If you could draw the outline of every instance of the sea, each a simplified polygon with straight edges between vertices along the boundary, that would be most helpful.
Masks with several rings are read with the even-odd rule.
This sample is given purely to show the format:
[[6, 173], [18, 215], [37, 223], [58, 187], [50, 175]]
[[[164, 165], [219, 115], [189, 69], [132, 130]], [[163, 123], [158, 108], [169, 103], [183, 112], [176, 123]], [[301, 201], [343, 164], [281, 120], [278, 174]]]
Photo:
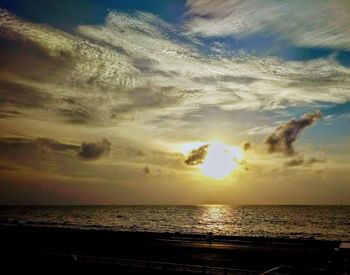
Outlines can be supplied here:
[[226, 205], [148, 206], [0, 206], [0, 224], [13, 225], [74, 228], [117, 231], [132, 231], [194, 233], [203, 234], [211, 232], [215, 235], [242, 236], [305, 239], [337, 240], [350, 241], [350, 206], [300, 206], [244, 205], [240, 206]]

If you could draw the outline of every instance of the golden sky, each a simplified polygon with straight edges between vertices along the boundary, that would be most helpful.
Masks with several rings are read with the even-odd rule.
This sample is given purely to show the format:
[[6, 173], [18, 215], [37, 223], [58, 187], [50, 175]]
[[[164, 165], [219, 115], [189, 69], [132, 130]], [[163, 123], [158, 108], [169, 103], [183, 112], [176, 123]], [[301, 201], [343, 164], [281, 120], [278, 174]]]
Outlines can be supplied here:
[[[132, 4], [89, 10], [86, 17], [79, 17], [79, 6], [69, 5], [64, 1], [58, 3], [67, 13], [67, 19], [61, 14], [46, 15], [35, 7], [22, 9], [18, 6], [0, 6], [0, 204], [190, 204], [213, 203], [242, 204], [350, 204], [350, 103], [350, 67], [349, 5], [343, 0], [331, 5], [326, 1], [307, 4], [291, 1], [288, 5], [266, 0], [259, 10], [256, 1], [219, 1], [214, 6], [210, 1], [186, 1], [159, 5], [153, 4], [135, 8]], [[95, 13], [101, 13], [101, 20], [93, 20]]]

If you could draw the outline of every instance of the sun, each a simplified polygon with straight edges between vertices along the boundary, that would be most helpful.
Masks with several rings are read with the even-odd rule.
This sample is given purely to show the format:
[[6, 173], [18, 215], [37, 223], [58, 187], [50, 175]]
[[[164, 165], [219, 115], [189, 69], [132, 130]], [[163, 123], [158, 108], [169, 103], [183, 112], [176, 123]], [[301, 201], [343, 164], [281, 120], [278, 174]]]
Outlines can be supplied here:
[[239, 147], [231, 146], [216, 141], [210, 143], [207, 150], [207, 154], [202, 164], [198, 166], [202, 173], [204, 175], [218, 180], [223, 178], [229, 174], [239, 166], [239, 162], [243, 159], [243, 152]]

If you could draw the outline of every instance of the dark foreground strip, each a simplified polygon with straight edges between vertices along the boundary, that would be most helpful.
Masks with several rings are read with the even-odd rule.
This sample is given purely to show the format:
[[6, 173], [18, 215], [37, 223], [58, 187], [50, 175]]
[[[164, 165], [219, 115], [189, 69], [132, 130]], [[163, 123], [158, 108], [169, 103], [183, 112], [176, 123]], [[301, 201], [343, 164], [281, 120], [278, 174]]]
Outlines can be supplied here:
[[[22, 256], [38, 258], [44, 260], [48, 259], [53, 260], [57, 260], [57, 262], [66, 262], [81, 264], [106, 265], [114, 266], [118, 267], [152, 271], [164, 273], [177, 273], [200, 274], [234, 275], [257, 275], [262, 273], [260, 271], [237, 269], [205, 266], [175, 263], [152, 261], [129, 259], [90, 256], [82, 255], [59, 253], [41, 252], [37, 251], [19, 250], [13, 250], [9, 251], [2, 251], [2, 254], [15, 255], [11, 257]], [[16, 259], [12, 259], [12, 261]]]
[[129, 259], [105, 257], [101, 257], [61, 253], [56, 253], [35, 251], [23, 250], [1, 250], [2, 255], [6, 255], [12, 262], [21, 261], [21, 259], [25, 259], [29, 260], [38, 259], [44, 263], [48, 261], [54, 262], [59, 265], [63, 263], [74, 265], [74, 264], [86, 266], [107, 266], [121, 268], [125, 270], [130, 269], [135, 270], [139, 270], [147, 274], [151, 273], [156, 274], [175, 274], [179, 273], [186, 274], [205, 274], [228, 275], [260, 275], [301, 274], [326, 274], [324, 270], [308, 268], [310, 269], [286, 266], [279, 266], [264, 272], [250, 270], [226, 268], [209, 266], [195, 265], [175, 263]]

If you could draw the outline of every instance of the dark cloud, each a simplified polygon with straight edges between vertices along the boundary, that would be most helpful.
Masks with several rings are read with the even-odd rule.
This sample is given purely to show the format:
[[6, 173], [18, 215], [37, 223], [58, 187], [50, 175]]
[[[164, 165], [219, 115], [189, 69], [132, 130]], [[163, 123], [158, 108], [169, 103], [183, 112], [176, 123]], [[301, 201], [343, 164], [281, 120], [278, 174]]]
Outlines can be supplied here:
[[311, 158], [306, 160], [305, 161], [304, 156], [301, 155], [289, 161], [285, 162], [285, 166], [291, 167], [300, 166], [305, 165], [303, 166], [311, 165], [315, 163], [318, 163], [326, 161], [324, 160], [315, 158]]
[[20, 36], [13, 33], [7, 33], [5, 29], [0, 29], [0, 77], [9, 74], [19, 76], [28, 79], [40, 81], [55, 81], [58, 75], [61, 75], [62, 71], [72, 66], [68, 53], [62, 52], [54, 56], [50, 55], [46, 50], [27, 39], [24, 39]]
[[101, 140], [103, 141], [91, 142], [85, 142], [81, 144], [80, 150], [78, 154], [81, 158], [91, 160], [99, 158], [104, 155], [109, 153], [111, 149], [111, 142], [106, 139]]
[[207, 84], [222, 82], [234, 83], [248, 85], [254, 82], [259, 80], [259, 79], [247, 76], [239, 76], [227, 75], [224, 75], [220, 76], [210, 76], [198, 77], [194, 77], [191, 79], [195, 82]]
[[250, 150], [252, 146], [250, 142], [245, 142], [245, 144], [244, 142], [242, 146], [244, 151], [246, 151]]
[[153, 59], [147, 58], [137, 58], [133, 60], [133, 65], [139, 70], [144, 73], [147, 73], [152, 72], [154, 66], [157, 65], [158, 65], [159, 62]]
[[5, 137], [0, 139], [0, 147], [1, 151], [0, 155], [3, 155], [8, 152], [19, 151], [25, 151], [30, 152], [28, 151], [40, 149], [41, 152], [58, 151], [56, 152], [74, 151], [78, 151], [80, 147], [75, 145], [69, 144], [61, 143], [54, 139], [44, 138], [30, 139], [26, 138], [14, 137]]
[[17, 155], [21, 154], [22, 151], [28, 149], [26, 148], [34, 147], [32, 146], [28, 146], [28, 144], [24, 143], [25, 141], [25, 139], [22, 143], [22, 139], [18, 139], [18, 141], [17, 142], [17, 138], [0, 138], [0, 158], [3, 159], [7, 159], [11, 157], [13, 155]]
[[[5, 28], [0, 28], [0, 112], [4, 113], [5, 117], [12, 114], [4, 111], [14, 112], [19, 110], [12, 108], [17, 107], [24, 109], [33, 108], [37, 110], [48, 109], [54, 109], [62, 104], [51, 105], [58, 99], [51, 94], [46, 92], [43, 86], [48, 83], [52, 86], [52, 84], [62, 85], [61, 81], [62, 77], [73, 64], [67, 53], [61, 52], [51, 56], [48, 51], [28, 39], [25, 39], [20, 35]], [[23, 112], [19, 112], [16, 116], [23, 116]]]
[[[129, 95], [134, 103], [133, 103], [137, 109], [159, 108], [171, 106], [175, 105], [179, 103], [185, 99], [185, 95], [191, 91], [185, 90], [180, 90], [173, 86], [159, 87], [152, 85], [147, 85], [142, 87], [138, 87], [130, 91], [129, 90]], [[132, 106], [128, 106], [129, 108]]]
[[307, 164], [311, 164], [316, 163], [325, 162], [325, 160], [321, 159], [313, 158], [311, 158], [307, 160]]
[[169, 77], [179, 76], [179, 73], [173, 70], [162, 70], [156, 69], [157, 65], [159, 65], [159, 63], [157, 60], [148, 58], [135, 58], [132, 63], [134, 67], [144, 74], [148, 75], [153, 76], [159, 75], [165, 77]]
[[47, 152], [50, 151], [55, 151], [59, 152], [68, 151], [73, 151], [77, 152], [79, 150], [79, 146], [75, 145], [61, 143], [53, 139], [45, 138], [37, 138], [36, 141], [36, 143], [39, 147]]
[[63, 117], [66, 122], [74, 124], [93, 124], [94, 120], [94, 118], [87, 113], [82, 110], [76, 109], [61, 109], [57, 112]]
[[[90, 122], [94, 120], [94, 115], [96, 112], [94, 108], [89, 109], [81, 98], [71, 97], [64, 97], [63, 100], [63, 104], [59, 107], [58, 112], [62, 117], [64, 117], [67, 122], [75, 124], [87, 124], [92, 123]], [[101, 106], [100, 102], [96, 104], [96, 98], [94, 101], [96, 105], [97, 106]]]
[[305, 162], [303, 157], [298, 157], [296, 158], [295, 158], [289, 161], [285, 162], [285, 166], [290, 166], [290, 167], [303, 165], [304, 163]]
[[315, 122], [321, 118], [322, 114], [318, 111], [313, 113], [306, 113], [299, 119], [293, 119], [288, 122], [282, 124], [271, 134], [266, 138], [264, 142], [267, 147], [269, 153], [282, 153], [286, 155], [294, 155], [295, 151], [293, 145], [299, 135], [306, 127], [311, 126]]
[[46, 169], [50, 169], [53, 162], [58, 156], [64, 156], [70, 159], [75, 158], [80, 147], [76, 145], [62, 143], [54, 139], [42, 138], [33, 139], [18, 137], [4, 137], [0, 139], [0, 159], [4, 164], [8, 165], [14, 169], [17, 169], [22, 166], [31, 167], [38, 170]]
[[1, 109], [0, 107], [0, 118], [6, 118], [15, 117], [23, 115], [24, 114], [20, 112], [15, 110], [11, 110]]
[[11, 171], [16, 170], [14, 166], [13, 165], [5, 164], [0, 164], [0, 171]]
[[241, 84], [250, 84], [258, 80], [260, 79], [258, 79], [253, 77], [245, 76], [236, 76], [228, 75], [224, 75], [220, 77], [220, 80], [226, 82], [233, 82]]
[[190, 165], [196, 165], [200, 164], [204, 161], [205, 157], [207, 154], [207, 150], [209, 146], [209, 144], [207, 144], [202, 146], [197, 149], [193, 149], [185, 160], [185, 164]]
[[71, 144], [63, 143], [51, 138], [41, 138], [33, 139], [13, 137], [9, 137], [5, 138], [0, 138], [0, 158], [8, 160], [13, 160], [23, 162], [23, 161], [27, 162], [34, 158], [45, 160], [47, 155], [47, 157], [53, 156], [53, 153], [70, 155], [71, 157], [78, 156], [84, 159], [96, 159], [106, 154], [110, 151], [111, 143], [106, 139], [96, 142], [83, 142], [81, 146]]
[[138, 149], [139, 150], [136, 150], [135, 154], [138, 156], [145, 156], [146, 155], [142, 150]]
[[32, 108], [43, 107], [49, 100], [47, 95], [38, 91], [38, 90], [26, 85], [16, 83], [12, 83], [5, 80], [0, 80], [0, 107], [2, 107], [6, 104], [22, 107]]
[[149, 167], [147, 166], [145, 166], [142, 171], [143, 171], [144, 174], [149, 174], [151, 172]]

